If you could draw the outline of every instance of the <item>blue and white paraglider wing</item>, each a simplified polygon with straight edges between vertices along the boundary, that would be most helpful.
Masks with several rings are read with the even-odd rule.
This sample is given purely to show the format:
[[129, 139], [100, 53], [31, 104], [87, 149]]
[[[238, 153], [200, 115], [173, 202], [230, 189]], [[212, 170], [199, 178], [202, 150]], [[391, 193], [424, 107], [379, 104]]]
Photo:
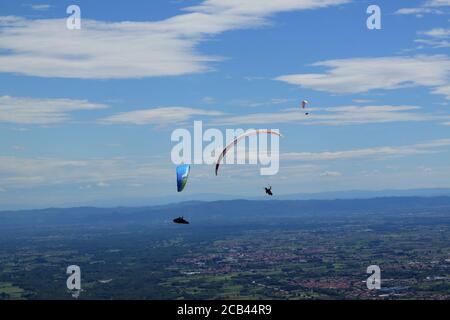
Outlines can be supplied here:
[[186, 164], [181, 165], [177, 166], [176, 170], [177, 180], [177, 188], [178, 192], [182, 192], [185, 187], [189, 176], [190, 170], [190, 165]]

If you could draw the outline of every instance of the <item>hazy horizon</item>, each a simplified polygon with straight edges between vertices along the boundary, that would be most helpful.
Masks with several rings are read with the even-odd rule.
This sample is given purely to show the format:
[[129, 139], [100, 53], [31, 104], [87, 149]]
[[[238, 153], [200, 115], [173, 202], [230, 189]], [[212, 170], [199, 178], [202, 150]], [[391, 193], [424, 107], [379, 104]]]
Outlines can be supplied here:
[[375, 190], [349, 190], [309, 193], [278, 194], [273, 198], [268, 198], [262, 194], [253, 196], [243, 196], [228, 194], [216, 194], [210, 193], [172, 197], [148, 198], [137, 199], [129, 201], [120, 201], [101, 202], [97, 201], [89, 202], [70, 203], [63, 205], [59, 205], [23, 207], [20, 206], [0, 207], [0, 212], [9, 211], [38, 210], [56, 208], [66, 209], [84, 207], [109, 208], [122, 207], [133, 208], [176, 204], [193, 201], [201, 201], [205, 202], [243, 200], [256, 201], [260, 200], [268, 201], [277, 200], [281, 201], [288, 200], [297, 200], [301, 201], [316, 200], [353, 200], [364, 199], [368, 200], [377, 198], [402, 197], [431, 197], [450, 196], [450, 188], [426, 188], [424, 189], [399, 189], [395, 190], [391, 189]]

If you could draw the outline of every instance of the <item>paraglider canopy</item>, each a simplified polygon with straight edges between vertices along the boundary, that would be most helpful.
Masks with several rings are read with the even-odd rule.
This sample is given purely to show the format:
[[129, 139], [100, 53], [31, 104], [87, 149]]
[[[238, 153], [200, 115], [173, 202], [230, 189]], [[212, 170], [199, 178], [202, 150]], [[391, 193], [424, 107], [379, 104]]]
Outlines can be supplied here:
[[310, 103], [306, 100], [303, 100], [301, 104], [303, 110], [304, 109], [306, 108], [307, 104], [308, 104]]
[[178, 192], [182, 192], [185, 187], [189, 176], [190, 170], [190, 165], [186, 164], [182, 164], [182, 165], [177, 166], [176, 170], [177, 182], [177, 188]]
[[238, 142], [245, 138], [249, 136], [261, 134], [275, 135], [281, 137], [281, 135], [278, 131], [274, 130], [266, 129], [261, 129], [257, 130], [250, 130], [237, 137], [230, 143], [225, 147], [218, 158], [216, 162], [215, 169], [215, 174], [217, 177], [220, 164], [221, 162], [229, 150], [238, 144]]

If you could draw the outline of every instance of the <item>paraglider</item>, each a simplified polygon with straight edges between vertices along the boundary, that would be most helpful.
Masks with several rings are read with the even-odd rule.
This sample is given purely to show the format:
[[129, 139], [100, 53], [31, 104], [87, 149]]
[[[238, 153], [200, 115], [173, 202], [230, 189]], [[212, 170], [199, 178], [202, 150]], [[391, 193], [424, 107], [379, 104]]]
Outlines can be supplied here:
[[[307, 105], [310, 103], [306, 100], [303, 100], [301, 104], [302, 109], [305, 110]], [[305, 115], [309, 115], [309, 112], [305, 112]]]
[[221, 162], [227, 153], [233, 146], [237, 145], [239, 141], [249, 136], [261, 134], [275, 135], [281, 137], [281, 134], [277, 131], [272, 130], [268, 129], [260, 129], [258, 130], [254, 130], [248, 131], [242, 134], [237, 137], [230, 143], [225, 147], [218, 158], [216, 162], [215, 169], [215, 173], [216, 177], [218, 174], [218, 170], [220, 166]]
[[[190, 170], [190, 165], [186, 164], [182, 164], [182, 165], [177, 166], [176, 170], [177, 182], [177, 191], [180, 192], [185, 188], [189, 176]], [[176, 218], [172, 220], [176, 224], [188, 224], [190, 223], [186, 220], [185, 220], [183, 216]]]
[[181, 165], [177, 166], [176, 170], [177, 182], [177, 188], [178, 192], [182, 192], [185, 187], [189, 176], [190, 170], [190, 165], [186, 164]]
[[185, 220], [183, 216], [181, 217], [179, 217], [173, 220], [174, 223], [177, 224], [188, 224], [190, 223], [186, 220]]
[[264, 187], [266, 188], [264, 188], [267, 195], [272, 196], [273, 196], [272, 189], [272, 188], [270, 185], [269, 188]]
[[305, 109], [307, 104], [310, 103], [306, 100], [303, 100], [302, 103], [302, 109]]

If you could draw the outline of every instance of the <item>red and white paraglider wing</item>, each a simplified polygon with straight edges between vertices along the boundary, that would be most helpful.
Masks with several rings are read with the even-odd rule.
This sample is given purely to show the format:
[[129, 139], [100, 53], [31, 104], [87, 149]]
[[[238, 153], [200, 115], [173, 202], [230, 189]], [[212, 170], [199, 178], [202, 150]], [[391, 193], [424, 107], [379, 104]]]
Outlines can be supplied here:
[[281, 137], [281, 135], [278, 131], [267, 129], [260, 129], [258, 130], [254, 130], [248, 131], [241, 135], [237, 137], [223, 149], [216, 162], [215, 169], [215, 173], [216, 177], [218, 174], [218, 170], [223, 159], [229, 150], [239, 143], [238, 142], [245, 138], [249, 136], [261, 134], [267, 134], [276, 135]]

